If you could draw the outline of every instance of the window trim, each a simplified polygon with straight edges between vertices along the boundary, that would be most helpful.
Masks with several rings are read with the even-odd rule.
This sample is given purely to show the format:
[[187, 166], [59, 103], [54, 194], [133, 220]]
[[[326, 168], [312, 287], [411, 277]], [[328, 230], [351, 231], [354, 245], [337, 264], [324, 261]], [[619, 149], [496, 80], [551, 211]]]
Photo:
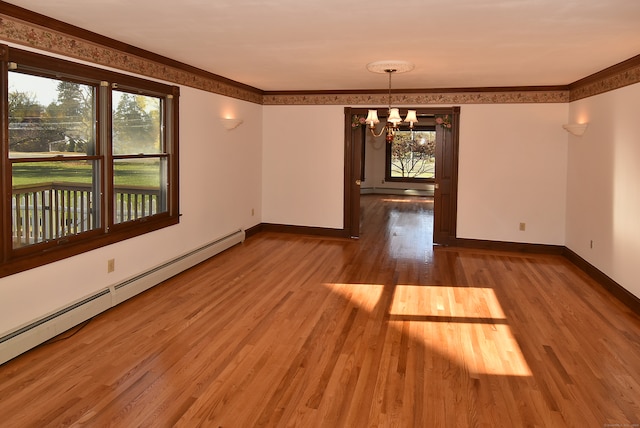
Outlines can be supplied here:
[[[388, 143], [385, 143], [385, 181], [389, 182], [420, 183], [435, 183], [435, 175], [431, 178], [398, 177], [392, 177], [391, 172], [392, 167], [391, 160], [391, 149], [392, 144]], [[421, 131], [419, 130], [434, 131], [435, 129], [435, 125], [418, 125], [414, 127], [414, 130]], [[399, 128], [400, 131], [409, 131], [410, 129], [408, 125], [401, 125]]]
[[[0, 87], [2, 92], [0, 102], [0, 117], [2, 156], [1, 163], [3, 172], [0, 177], [0, 185], [5, 195], [0, 200], [0, 235], [3, 243], [0, 249], [0, 278], [70, 257], [98, 248], [158, 230], [179, 223], [179, 87], [94, 67], [23, 50], [0, 44]], [[67, 240], [54, 241], [32, 247], [13, 248], [11, 224], [12, 216], [11, 209], [12, 175], [9, 157], [8, 76], [10, 63], [16, 63], [31, 74], [73, 81], [78, 83], [98, 85], [98, 91], [111, 90], [111, 84], [116, 82], [118, 87], [143, 94], [164, 98], [163, 106], [165, 149], [161, 155], [167, 158], [167, 206], [165, 212], [113, 225], [109, 223], [111, 204], [113, 168], [113, 160], [109, 149], [102, 153], [100, 148], [95, 152], [104, 162], [104, 170], [101, 175], [100, 216], [104, 222], [100, 228], [72, 236]], [[96, 131], [97, 145], [111, 148], [111, 96], [107, 105], [96, 104]], [[99, 142], [106, 137], [110, 143]]]

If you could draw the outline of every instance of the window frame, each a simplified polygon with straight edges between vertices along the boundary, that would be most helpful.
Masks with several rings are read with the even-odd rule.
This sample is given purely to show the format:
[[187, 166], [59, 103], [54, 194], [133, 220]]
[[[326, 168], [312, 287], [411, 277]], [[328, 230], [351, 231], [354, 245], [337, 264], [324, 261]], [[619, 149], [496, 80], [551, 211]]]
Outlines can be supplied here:
[[[391, 175], [392, 167], [392, 143], [385, 143], [385, 181], [390, 182], [422, 183], [435, 183], [435, 175], [430, 178], [408, 177], [394, 177]], [[436, 125], [414, 125], [414, 131], [436, 131]], [[398, 130], [403, 131], [410, 131], [409, 125], [403, 125], [398, 126]]]
[[[179, 131], [179, 87], [52, 57], [7, 46], [0, 44], [0, 86], [2, 94], [0, 100], [1, 124], [2, 170], [0, 185], [4, 195], [0, 200], [0, 235], [2, 242], [0, 249], [0, 278], [9, 275], [80, 254], [87, 251], [135, 237], [179, 223]], [[99, 203], [99, 217], [102, 223], [98, 228], [72, 235], [65, 239], [56, 239], [13, 249], [11, 223], [12, 171], [11, 166], [14, 161], [9, 159], [8, 75], [11, 63], [17, 64], [19, 72], [94, 86], [96, 90], [95, 111], [95, 131], [96, 145], [95, 156], [86, 154], [78, 157], [102, 162], [102, 168], [98, 175], [100, 194], [96, 195]], [[161, 145], [165, 149], [152, 156], [166, 158], [166, 211], [114, 224], [113, 203], [114, 187], [113, 182], [114, 172], [113, 165], [111, 116], [112, 112], [111, 93], [113, 89], [161, 98], [161, 125], [163, 129]]]

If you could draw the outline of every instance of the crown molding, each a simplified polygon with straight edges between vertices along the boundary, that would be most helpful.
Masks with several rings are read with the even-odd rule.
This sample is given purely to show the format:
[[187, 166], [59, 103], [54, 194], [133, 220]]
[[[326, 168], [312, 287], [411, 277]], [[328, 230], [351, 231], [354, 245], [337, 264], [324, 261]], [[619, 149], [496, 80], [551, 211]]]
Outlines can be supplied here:
[[633, 57], [577, 81], [569, 85], [570, 95], [570, 101], [574, 101], [607, 92], [640, 82], [640, 55]]

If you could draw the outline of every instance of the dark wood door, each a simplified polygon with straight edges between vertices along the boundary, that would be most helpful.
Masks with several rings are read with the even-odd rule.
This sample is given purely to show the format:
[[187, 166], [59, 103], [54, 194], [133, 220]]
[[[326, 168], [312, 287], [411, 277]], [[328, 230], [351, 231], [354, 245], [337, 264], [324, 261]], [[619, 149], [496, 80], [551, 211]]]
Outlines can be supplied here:
[[361, 182], [364, 178], [362, 175], [362, 166], [364, 161], [363, 157], [364, 137], [365, 127], [361, 127], [352, 130], [352, 143], [353, 161], [352, 168], [354, 172], [351, 187], [352, 185], [351, 212], [351, 230], [350, 237], [359, 237], [360, 233], [360, 204]]
[[347, 107], [345, 110], [345, 159], [344, 208], [344, 232], [345, 236], [355, 238], [359, 237], [360, 223], [360, 188], [362, 177], [364, 139], [365, 127], [361, 126], [355, 127], [352, 126], [354, 115], [366, 115], [367, 110], [363, 109], [354, 109]]
[[436, 166], [434, 200], [434, 212], [433, 243], [440, 245], [449, 245], [456, 239], [457, 195], [458, 151], [458, 130], [460, 107], [453, 107], [450, 113], [444, 113], [449, 119], [450, 127], [436, 125]]

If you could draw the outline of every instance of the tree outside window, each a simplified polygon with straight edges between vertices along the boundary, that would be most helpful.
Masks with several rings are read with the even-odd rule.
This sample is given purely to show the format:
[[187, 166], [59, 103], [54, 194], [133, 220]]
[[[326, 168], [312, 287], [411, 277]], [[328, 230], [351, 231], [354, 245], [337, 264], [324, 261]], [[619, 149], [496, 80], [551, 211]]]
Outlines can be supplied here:
[[433, 180], [435, 177], [435, 159], [436, 137], [435, 127], [424, 127], [414, 130], [407, 130], [401, 129], [396, 131], [394, 139], [392, 143], [387, 144], [387, 180], [396, 181]]

